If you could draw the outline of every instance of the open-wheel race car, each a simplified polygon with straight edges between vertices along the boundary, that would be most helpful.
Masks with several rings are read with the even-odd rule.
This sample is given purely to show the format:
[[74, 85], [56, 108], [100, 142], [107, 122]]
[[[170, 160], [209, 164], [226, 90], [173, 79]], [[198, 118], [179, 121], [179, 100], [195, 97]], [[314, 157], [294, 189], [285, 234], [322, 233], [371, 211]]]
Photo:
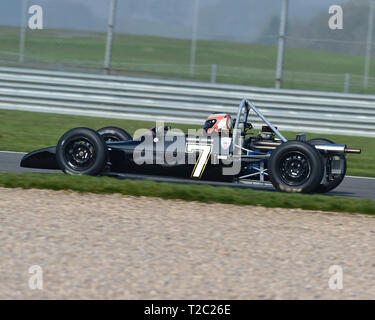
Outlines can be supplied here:
[[[25, 155], [21, 162], [21, 167], [48, 169], [60, 169], [67, 174], [78, 174], [99, 175], [123, 173], [139, 173], [155, 175], [167, 175], [197, 179], [227, 181], [251, 184], [271, 184], [279, 191], [311, 193], [316, 192], [327, 192], [337, 187], [343, 181], [346, 171], [346, 153], [360, 153], [361, 149], [352, 149], [343, 144], [336, 144], [327, 139], [319, 138], [307, 141], [304, 133], [297, 134], [296, 139], [288, 141], [270, 121], [248, 99], [242, 99], [234, 120], [227, 114], [212, 114], [207, 120], [200, 134], [188, 134], [173, 131], [169, 126], [154, 127], [135, 139], [125, 130], [115, 127], [106, 127], [97, 131], [82, 127], [71, 129], [63, 135], [55, 146], [34, 151]], [[254, 112], [264, 123], [260, 132], [256, 135], [249, 120], [250, 111]]]

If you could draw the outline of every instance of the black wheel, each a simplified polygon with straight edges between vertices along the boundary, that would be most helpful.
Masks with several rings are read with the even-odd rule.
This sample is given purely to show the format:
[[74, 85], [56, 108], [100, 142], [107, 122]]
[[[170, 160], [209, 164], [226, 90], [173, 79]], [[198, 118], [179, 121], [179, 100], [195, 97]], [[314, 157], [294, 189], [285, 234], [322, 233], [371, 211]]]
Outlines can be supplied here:
[[62, 171], [66, 173], [75, 175], [77, 174], [98, 175], [103, 169], [107, 161], [108, 155], [107, 148], [104, 139], [94, 130], [87, 128], [80, 127], [69, 130], [61, 137], [57, 145], [56, 150], [57, 161]]
[[132, 140], [132, 136], [129, 133], [122, 129], [117, 127], [104, 127], [97, 131], [103, 138], [106, 141], [104, 142], [124, 141]]
[[288, 142], [281, 144], [271, 155], [268, 165], [269, 178], [273, 185], [277, 190], [289, 192], [298, 192], [307, 193], [314, 192], [318, 187], [322, 179], [324, 172], [324, 166], [322, 158], [318, 151], [308, 143], [299, 141], [288, 141]]
[[[330, 191], [334, 189], [339, 185], [340, 185], [344, 178], [346, 173], [347, 166], [346, 159], [345, 155], [340, 155], [340, 159], [344, 161], [344, 170], [342, 174], [334, 175], [330, 177], [326, 177], [327, 181], [324, 183], [319, 185], [319, 186], [316, 191], [317, 192], [321, 193], [325, 193]], [[315, 138], [317, 139], [312, 139], [307, 142], [312, 145], [321, 144], [334, 144], [334, 142], [328, 139], [320, 138]], [[327, 157], [325, 166], [329, 166], [330, 161], [329, 157], [328, 159]]]

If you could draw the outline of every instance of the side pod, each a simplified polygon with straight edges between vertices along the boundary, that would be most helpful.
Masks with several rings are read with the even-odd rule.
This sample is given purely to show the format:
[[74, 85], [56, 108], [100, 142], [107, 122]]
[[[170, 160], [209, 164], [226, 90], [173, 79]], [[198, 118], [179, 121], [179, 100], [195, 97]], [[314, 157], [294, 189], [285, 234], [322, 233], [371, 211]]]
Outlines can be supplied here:
[[49, 147], [33, 151], [25, 155], [22, 159], [20, 165], [22, 167], [30, 168], [45, 169], [53, 169], [58, 170], [60, 169], [57, 162], [56, 157], [56, 148], [54, 145], [53, 147]]

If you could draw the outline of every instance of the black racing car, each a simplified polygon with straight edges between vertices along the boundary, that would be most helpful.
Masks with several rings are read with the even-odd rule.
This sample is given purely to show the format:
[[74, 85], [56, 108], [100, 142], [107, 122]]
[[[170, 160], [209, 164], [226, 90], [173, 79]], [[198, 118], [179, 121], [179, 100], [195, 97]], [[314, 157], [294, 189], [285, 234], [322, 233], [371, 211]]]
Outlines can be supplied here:
[[[124, 130], [116, 127], [106, 127], [97, 131], [82, 127], [71, 129], [63, 135], [55, 146], [34, 151], [25, 155], [21, 162], [21, 167], [49, 169], [59, 169], [68, 174], [81, 174], [96, 175], [126, 173], [140, 173], [156, 175], [168, 175], [198, 179], [229, 181], [252, 184], [272, 184], [277, 190], [291, 192], [327, 192], [337, 187], [342, 181], [346, 172], [346, 153], [360, 153], [361, 149], [349, 149], [346, 145], [334, 143], [327, 139], [320, 138], [307, 141], [303, 133], [297, 135], [295, 140], [288, 141], [249, 100], [243, 99], [239, 106], [232, 130], [209, 135], [203, 131], [201, 134], [185, 134], [172, 130], [170, 126], [152, 128], [135, 139]], [[252, 125], [248, 120], [251, 109], [266, 123], [259, 134], [254, 135]]]

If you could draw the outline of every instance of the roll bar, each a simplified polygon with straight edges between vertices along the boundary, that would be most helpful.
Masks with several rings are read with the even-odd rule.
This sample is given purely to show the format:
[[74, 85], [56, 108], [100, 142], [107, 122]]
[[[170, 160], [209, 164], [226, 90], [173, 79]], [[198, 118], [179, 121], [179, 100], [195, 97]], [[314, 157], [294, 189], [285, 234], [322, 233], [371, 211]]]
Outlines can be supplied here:
[[[249, 112], [251, 110], [253, 110], [263, 121], [282, 141], [282, 142], [286, 142], [288, 141], [273, 125], [255, 106], [254, 104], [245, 98], [241, 101], [241, 102], [238, 109], [235, 126], [234, 125], [233, 136], [237, 138], [237, 134], [238, 128], [240, 123], [246, 123], [248, 118]], [[240, 120], [241, 114], [244, 107], [245, 109], [245, 116], [243, 121]]]

